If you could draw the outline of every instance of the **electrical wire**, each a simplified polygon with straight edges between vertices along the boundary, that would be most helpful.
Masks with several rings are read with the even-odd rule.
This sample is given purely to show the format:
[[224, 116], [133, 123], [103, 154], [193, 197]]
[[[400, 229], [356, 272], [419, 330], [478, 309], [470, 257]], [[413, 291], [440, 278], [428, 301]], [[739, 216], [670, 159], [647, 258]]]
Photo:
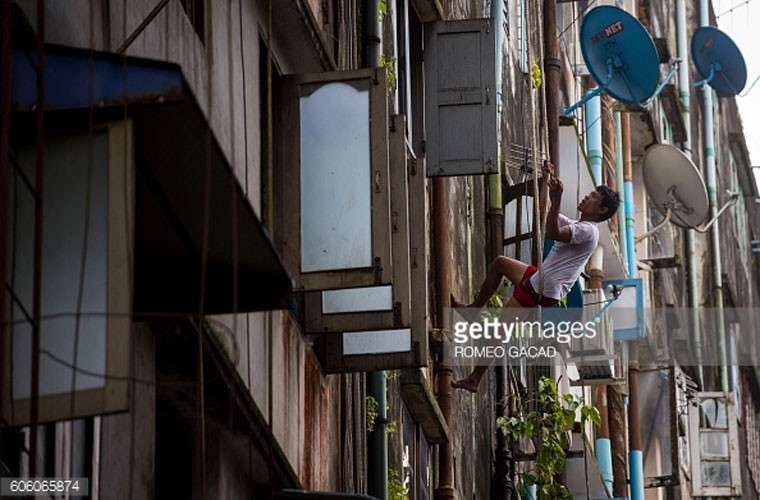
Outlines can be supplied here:
[[597, 0], [591, 0], [583, 11], [576, 16], [559, 34], [558, 36], [561, 40], [563, 36], [583, 15]]
[[731, 8], [715, 16], [716, 20], [725, 15], [731, 13], [736, 9], [745, 5], [749, 4], [752, 0], [744, 0], [744, 1], [731, 7]]

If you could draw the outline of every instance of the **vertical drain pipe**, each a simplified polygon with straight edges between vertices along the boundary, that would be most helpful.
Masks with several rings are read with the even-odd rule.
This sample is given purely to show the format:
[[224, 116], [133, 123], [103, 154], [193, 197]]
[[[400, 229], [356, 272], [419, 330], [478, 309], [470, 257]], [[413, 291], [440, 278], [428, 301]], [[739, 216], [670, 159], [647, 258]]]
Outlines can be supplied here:
[[[436, 303], [436, 327], [443, 329], [445, 322], [445, 314], [450, 305], [450, 288], [449, 284], [451, 259], [448, 250], [447, 207], [447, 180], [443, 177], [434, 177], [433, 182], [433, 202], [434, 271]], [[453, 369], [449, 361], [445, 356], [446, 348], [444, 347], [441, 360], [434, 369], [437, 377], [437, 401], [446, 422], [452, 431], [452, 389], [451, 385]], [[438, 487], [434, 493], [434, 500], [454, 500], [454, 487], [452, 463], [453, 459], [451, 442], [446, 442], [438, 445], [439, 458], [438, 469]]]
[[639, 376], [638, 351], [636, 342], [634, 340], [630, 345], [629, 386], [630, 399], [629, 404], [629, 465], [631, 500], [644, 500], [644, 478], [643, 455], [641, 445], [640, 420], [639, 410], [640, 406], [639, 401]]
[[[729, 389], [728, 378], [724, 318], [723, 304], [722, 273], [719, 224], [716, 219], [711, 227], [710, 234], [711, 263], [713, 286], [713, 303], [715, 310], [715, 328], [718, 338], [718, 352], [721, 369], [720, 378], [721, 391], [727, 393]], [[718, 208], [716, 163], [714, 145], [713, 99], [711, 86], [703, 84], [703, 107], [706, 181], [710, 207], [710, 219], [716, 218]], [[700, 26], [709, 26], [709, 0], [700, 0]]]
[[549, 151], [549, 158], [554, 164], [558, 176], [560, 173], [559, 136], [560, 104], [559, 100], [561, 64], [557, 32], [556, 9], [556, 0], [543, 0], [544, 57], [545, 90]]
[[[703, 367], [700, 317], [698, 312], [699, 302], [697, 271], [698, 267], [696, 255], [696, 232], [692, 229], [686, 229], [685, 233], [687, 260], [688, 305], [690, 312], [692, 329], [691, 333], [692, 349], [697, 367], [699, 387], [704, 391], [704, 371]], [[681, 63], [678, 70], [678, 84], [682, 118], [685, 125], [685, 134], [686, 138], [681, 149], [688, 158], [692, 159], [690, 101], [690, 89], [689, 66]], [[676, 16], [677, 50], [678, 56], [681, 61], [689, 61], [687, 38], [686, 9], [685, 0], [676, 0]]]
[[627, 248], [626, 252], [629, 278], [634, 278], [636, 275], [636, 264], [634, 232], [635, 212], [635, 207], [633, 195], [633, 180], [631, 150], [630, 125], [630, 118], [628, 113], [621, 114], [623, 157], [624, 191], [625, 207], [626, 243]]
[[[505, 35], [503, 26], [505, 20], [504, 5], [506, 0], [493, 0], [491, 5], [493, 24], [495, 30], [496, 48], [495, 72], [496, 78], [497, 132], [497, 173], [488, 176], [488, 207], [487, 216], [489, 231], [489, 240], [488, 263], [502, 253], [504, 245], [503, 240], [504, 219], [501, 176], [502, 168], [502, 110], [503, 46]], [[512, 485], [511, 453], [501, 430], [497, 428], [493, 485], [495, 499], [508, 499]], [[506, 359], [501, 359], [495, 365], [496, 389], [495, 399], [496, 405], [496, 416], [508, 416], [509, 407], [505, 398], [508, 389]]]
[[[623, 394], [619, 385], [612, 385], [607, 388], [607, 400], [610, 422], [610, 429], [616, 429], [610, 432], [610, 437], [612, 448], [612, 466], [614, 473], [612, 492], [614, 497], [628, 497], [628, 483], [626, 479], [628, 472], [628, 459], [626, 455], [625, 430], [625, 409], [623, 405]], [[633, 185], [633, 171], [631, 159], [631, 140], [630, 117], [629, 113], [621, 113], [620, 118], [620, 131], [623, 162], [623, 182], [625, 205], [625, 232], [626, 260], [629, 278], [636, 278], [636, 258], [633, 234], [634, 212]]]
[[[607, 390], [606, 386], [602, 385], [596, 388], [595, 403], [601, 418], [601, 424], [597, 432], [597, 438], [595, 442], [595, 455], [604, 484], [607, 491], [611, 496], [613, 489], [613, 477], [612, 454], [610, 435], [610, 425], [607, 400]], [[594, 290], [601, 290], [604, 278], [603, 263], [604, 252], [602, 247], [597, 247], [591, 257], [589, 264], [589, 289]]]
[[377, 401], [377, 416], [371, 436], [369, 464], [370, 468], [369, 493], [380, 500], [387, 500], [388, 496], [387, 467], [388, 469], [387, 417], [386, 376], [384, 371], [369, 372], [367, 383], [367, 393]]
[[601, 425], [598, 431], [595, 443], [595, 455], [607, 493], [612, 496], [614, 481], [612, 459], [612, 451], [610, 437], [607, 396], [607, 387], [603, 385], [597, 388], [596, 393], [596, 405], [601, 417]]
[[[601, 105], [601, 97], [597, 95], [585, 103], [586, 137], [587, 152], [591, 169], [594, 185], [596, 187], [602, 183], [602, 163], [603, 157], [602, 134]], [[596, 89], [591, 89], [590, 94]]]
[[624, 262], [627, 262], [627, 245], [625, 215], [625, 195], [624, 184], [623, 161], [622, 125], [621, 112], [615, 110], [614, 115], [615, 141], [616, 146], [615, 150], [616, 182], [618, 192], [620, 196], [620, 204], [618, 208], [618, 238], [621, 254]]
[[[370, 446], [371, 454], [369, 458], [370, 465], [369, 478], [370, 493], [380, 500], [387, 500], [388, 494], [387, 482], [388, 470], [388, 438], [386, 430], [387, 422], [387, 379], [384, 371], [376, 371], [368, 374], [367, 379], [367, 392], [378, 404], [378, 413], [375, 425], [372, 433]], [[379, 4], [379, 0], [363, 0], [362, 7], [362, 17], [364, 33], [365, 63], [366, 67], [376, 67], [380, 66], [381, 40], [381, 32]]]

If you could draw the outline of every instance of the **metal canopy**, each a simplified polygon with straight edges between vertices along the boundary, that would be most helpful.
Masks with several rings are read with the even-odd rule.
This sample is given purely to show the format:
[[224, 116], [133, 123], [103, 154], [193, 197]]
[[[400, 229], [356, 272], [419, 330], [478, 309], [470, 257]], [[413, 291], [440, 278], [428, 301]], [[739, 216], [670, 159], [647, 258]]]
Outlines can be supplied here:
[[[135, 164], [134, 313], [199, 313], [204, 228], [208, 242], [203, 313], [210, 314], [257, 311], [290, 307], [292, 281], [253, 210], [177, 65], [92, 51], [50, 45], [45, 48], [45, 111], [74, 113], [94, 107], [99, 116], [122, 119], [127, 115], [133, 122]], [[23, 123], [35, 104], [36, 92], [36, 49], [16, 50], [12, 55], [12, 101], [17, 123]], [[209, 191], [209, 214], [205, 213], [207, 187]]]

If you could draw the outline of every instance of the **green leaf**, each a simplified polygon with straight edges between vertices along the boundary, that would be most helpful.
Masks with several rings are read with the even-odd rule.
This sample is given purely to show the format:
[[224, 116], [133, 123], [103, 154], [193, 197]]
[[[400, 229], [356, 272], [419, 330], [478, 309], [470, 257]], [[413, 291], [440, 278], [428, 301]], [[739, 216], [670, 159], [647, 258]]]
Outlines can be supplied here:
[[587, 405], [581, 408], [581, 412], [582, 422], [585, 423], [585, 421], [590, 420], [597, 426], [601, 426], [601, 417], [599, 412], [597, 408], [589, 405]]

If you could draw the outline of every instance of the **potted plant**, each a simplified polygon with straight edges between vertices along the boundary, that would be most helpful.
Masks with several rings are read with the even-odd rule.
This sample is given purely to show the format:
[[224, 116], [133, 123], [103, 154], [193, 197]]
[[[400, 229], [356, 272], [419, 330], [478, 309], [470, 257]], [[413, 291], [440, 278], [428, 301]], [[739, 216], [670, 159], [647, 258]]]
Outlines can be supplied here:
[[521, 401], [518, 395], [507, 396], [516, 400], [520, 409], [517, 415], [497, 418], [497, 425], [503, 433], [508, 444], [513, 447], [522, 440], [530, 440], [534, 443], [536, 451], [532, 469], [519, 477], [518, 484], [521, 495], [525, 495], [528, 486], [536, 485], [537, 500], [573, 499], [573, 497], [565, 486], [557, 481], [558, 476], [564, 471], [571, 434], [575, 424], [576, 413], [579, 409], [581, 429], [585, 429], [585, 425], [590, 419], [596, 426], [600, 425], [600, 415], [595, 407], [583, 404], [577, 397], [571, 394], [560, 395], [556, 383], [553, 379], [544, 377], [539, 380], [534, 400]]

